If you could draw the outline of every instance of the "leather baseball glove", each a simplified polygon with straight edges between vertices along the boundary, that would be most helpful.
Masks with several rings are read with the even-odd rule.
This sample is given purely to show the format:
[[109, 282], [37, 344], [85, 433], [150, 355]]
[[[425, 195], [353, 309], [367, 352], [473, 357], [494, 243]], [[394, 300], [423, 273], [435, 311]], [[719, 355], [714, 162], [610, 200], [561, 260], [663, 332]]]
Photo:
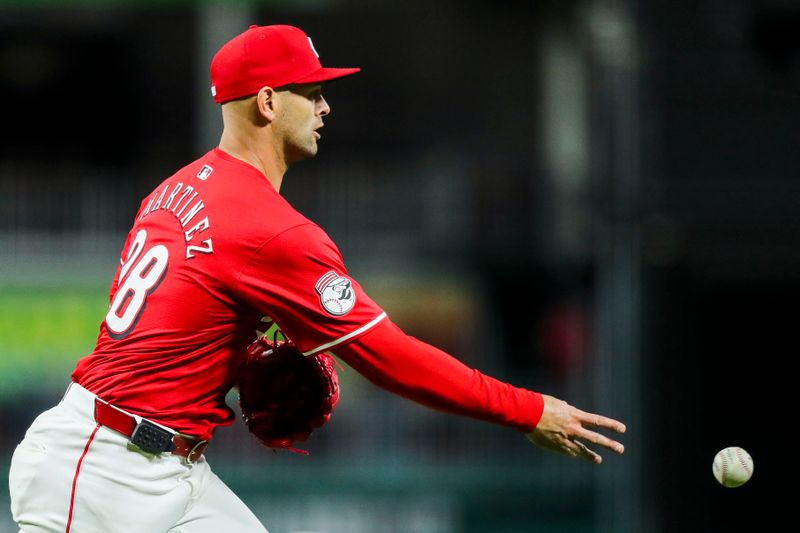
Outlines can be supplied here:
[[338, 378], [332, 357], [323, 353], [312, 356], [305, 356], [289, 341], [272, 341], [262, 336], [248, 347], [246, 360], [242, 367], [238, 382], [240, 406], [244, 421], [250, 431], [267, 447], [288, 449], [298, 453], [307, 454], [309, 452], [292, 447], [295, 441], [305, 441], [313, 431], [327, 423], [338, 402], [339, 394]]

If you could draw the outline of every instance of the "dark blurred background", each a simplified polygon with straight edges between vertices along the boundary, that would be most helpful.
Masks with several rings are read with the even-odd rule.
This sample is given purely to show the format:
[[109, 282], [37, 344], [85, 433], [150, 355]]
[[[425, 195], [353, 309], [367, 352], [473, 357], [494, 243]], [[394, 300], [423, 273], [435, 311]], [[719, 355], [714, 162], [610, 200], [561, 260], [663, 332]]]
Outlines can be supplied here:
[[[510, 430], [431, 412], [377, 389], [348, 368], [343, 375], [343, 397], [332, 423], [309, 441], [310, 457], [276, 454], [259, 447], [240, 424], [219, 431], [207, 454], [217, 473], [240, 494], [272, 532], [690, 532], [741, 531], [785, 523], [792, 506], [779, 486], [793, 452], [788, 397], [800, 282], [800, 128], [800, 4], [791, 0], [580, 1], [464, 0], [145, 1], [1, 1], [0, 6], [0, 102], [3, 107], [0, 149], [0, 466], [6, 471], [14, 447], [36, 414], [60, 399], [76, 360], [92, 349], [120, 249], [138, 204], [163, 178], [217, 145], [222, 125], [209, 91], [208, 64], [217, 47], [252, 24], [286, 23], [300, 26], [311, 36], [324, 64], [362, 67], [363, 73], [325, 88], [332, 109], [318, 157], [289, 170], [281, 194], [326, 229], [342, 250], [350, 272], [404, 329], [498, 378], [564, 398], [572, 404], [626, 421], [626, 454], [595, 467], [543, 452]], [[716, 451], [734, 445], [747, 449], [756, 461], [754, 479], [738, 489], [723, 488], [712, 477], [711, 464]], [[0, 507], [0, 532], [15, 531], [5, 504]]]

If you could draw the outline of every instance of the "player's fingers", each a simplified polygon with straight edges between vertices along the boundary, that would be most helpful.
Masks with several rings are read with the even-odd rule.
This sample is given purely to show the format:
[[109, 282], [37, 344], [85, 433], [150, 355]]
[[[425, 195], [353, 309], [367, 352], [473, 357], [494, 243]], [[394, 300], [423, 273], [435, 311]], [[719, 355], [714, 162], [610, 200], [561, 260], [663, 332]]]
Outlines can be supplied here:
[[583, 429], [576, 434], [576, 437], [608, 449], [620, 454], [624, 453], [624, 445], [601, 434]]
[[546, 432], [539, 430], [534, 430], [533, 432], [526, 434], [526, 438], [535, 444], [546, 449], [556, 452], [569, 457], [578, 457], [598, 465], [602, 462], [602, 458], [575, 437], [567, 437], [561, 433]]
[[578, 410], [578, 416], [581, 422], [596, 427], [600, 427], [610, 429], [619, 433], [624, 433], [626, 430], [626, 426], [621, 422], [611, 418], [596, 414], [586, 412]]
[[572, 439], [571, 442], [573, 444], [576, 451], [576, 456], [595, 464], [600, 464], [602, 461], [602, 457], [598, 454], [589, 448], [579, 440]]

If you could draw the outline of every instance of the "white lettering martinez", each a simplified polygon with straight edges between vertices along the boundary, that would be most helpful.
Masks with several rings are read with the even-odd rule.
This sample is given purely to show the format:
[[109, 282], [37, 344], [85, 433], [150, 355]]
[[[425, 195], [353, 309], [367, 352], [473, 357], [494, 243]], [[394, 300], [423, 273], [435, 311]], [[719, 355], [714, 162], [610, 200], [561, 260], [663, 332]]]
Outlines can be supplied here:
[[[168, 183], [161, 189], [156, 189], [151, 195], [138, 220], [157, 212], [169, 213], [177, 222], [183, 234], [183, 239], [186, 243], [185, 250], [185, 256], [187, 260], [194, 258], [198, 254], [213, 254], [213, 248], [212, 237], [208, 234], [211, 230], [212, 226], [210, 218], [206, 216], [189, 228], [183, 231], [205, 207], [205, 203], [197, 190], [190, 185], [185, 185], [181, 182]], [[197, 201], [193, 203], [197, 197]]]

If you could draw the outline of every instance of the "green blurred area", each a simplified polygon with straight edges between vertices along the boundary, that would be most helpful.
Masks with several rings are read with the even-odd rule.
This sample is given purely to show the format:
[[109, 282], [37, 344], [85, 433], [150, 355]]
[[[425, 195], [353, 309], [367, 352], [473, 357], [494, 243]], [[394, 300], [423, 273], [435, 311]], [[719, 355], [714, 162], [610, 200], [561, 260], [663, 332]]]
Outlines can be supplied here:
[[0, 286], [0, 394], [12, 393], [27, 386], [33, 381], [52, 379], [66, 382], [77, 359], [91, 351], [96, 339], [99, 326], [108, 304], [107, 287], [99, 286]]

